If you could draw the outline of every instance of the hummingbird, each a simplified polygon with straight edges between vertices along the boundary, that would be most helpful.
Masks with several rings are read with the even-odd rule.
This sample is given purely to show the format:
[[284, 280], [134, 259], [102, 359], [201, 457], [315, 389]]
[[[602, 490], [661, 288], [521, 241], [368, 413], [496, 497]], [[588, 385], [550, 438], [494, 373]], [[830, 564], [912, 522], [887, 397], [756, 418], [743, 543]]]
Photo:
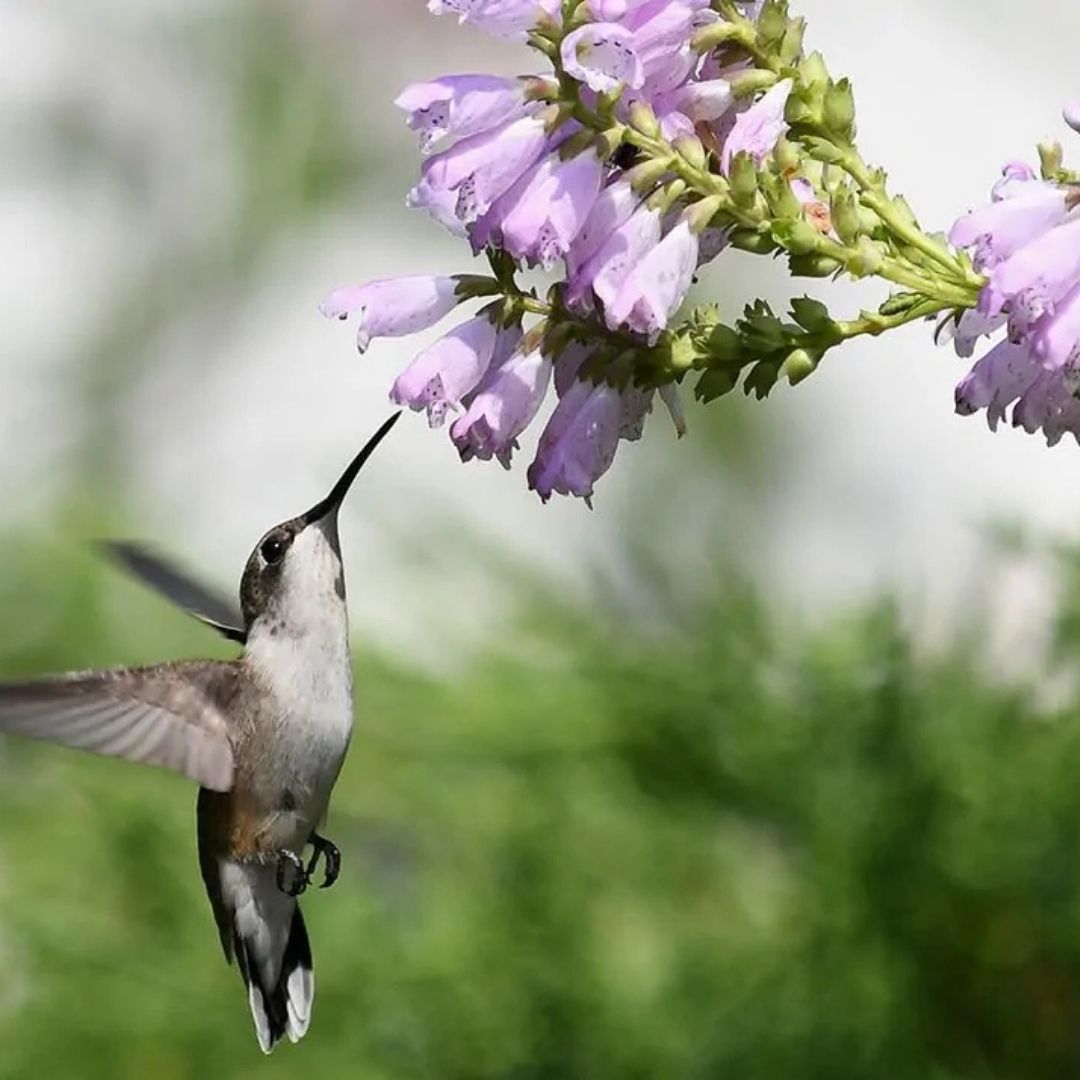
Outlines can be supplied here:
[[244, 649], [240, 657], [231, 661], [191, 660], [139, 667], [77, 672], [0, 686], [0, 730], [172, 770], [197, 782], [197, 839], [199, 866], [227, 962], [235, 961], [246, 990], [259, 1046], [268, 1054], [284, 1035], [296, 1043], [309, 1029], [314, 993], [313, 965], [308, 936], [298, 902], [323, 860], [323, 888], [333, 885], [340, 870], [340, 850], [319, 832], [350, 741], [353, 724], [353, 695], [344, 580], [338, 529], [338, 511], [359, 471], [401, 414], [390, 417], [355, 457], [328, 494], [311, 509], [268, 530], [251, 553], [240, 581], [239, 610], [148, 549], [129, 543], [106, 544], [107, 552], [134, 576]]

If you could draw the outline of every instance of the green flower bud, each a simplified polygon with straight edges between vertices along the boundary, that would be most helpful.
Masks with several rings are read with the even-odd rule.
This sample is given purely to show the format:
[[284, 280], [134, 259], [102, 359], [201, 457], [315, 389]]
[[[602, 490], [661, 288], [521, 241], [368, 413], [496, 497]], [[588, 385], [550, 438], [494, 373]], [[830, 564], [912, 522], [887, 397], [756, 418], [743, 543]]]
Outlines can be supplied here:
[[851, 141], [854, 133], [855, 107], [854, 97], [850, 79], [845, 78], [830, 84], [825, 93], [823, 105], [824, 117], [827, 126], [847, 141]]
[[831, 325], [833, 321], [825, 304], [815, 299], [808, 297], [802, 297], [791, 300], [791, 313], [796, 322], [809, 333], [817, 333]]
[[792, 386], [796, 385], [805, 379], [816, 370], [820, 357], [816, 357], [804, 349], [798, 348], [790, 352], [779, 369], [779, 376], [787, 379]]
[[1038, 146], [1042, 174], [1043, 178], [1049, 180], [1056, 179], [1063, 169], [1063, 152], [1060, 142], [1042, 142]]
[[768, 231], [764, 232], [749, 228], [739, 228], [732, 231], [729, 238], [730, 245], [736, 249], [758, 254], [768, 254], [776, 250], [777, 245]]
[[740, 152], [733, 157], [729, 169], [729, 181], [732, 199], [737, 205], [745, 207], [752, 204], [758, 192], [759, 184], [758, 170], [754, 159], [748, 152]]
[[733, 96], [738, 99], [749, 97], [763, 90], [768, 90], [778, 82], [779, 78], [774, 72], [757, 69], [748, 69], [734, 75], [729, 81]]
[[646, 160], [635, 166], [626, 174], [626, 178], [636, 193], [644, 195], [649, 194], [670, 170], [672, 163], [670, 158], [664, 157]]
[[[625, 142], [626, 129], [622, 124], [608, 129], [595, 137], [593, 144], [601, 160], [608, 160]], [[567, 143], [572, 141], [574, 137]]]
[[827, 87], [829, 80], [829, 73], [823, 57], [820, 52], [815, 51], [803, 59], [799, 66], [799, 74], [801, 83], [808, 88], [816, 89], [823, 93]]
[[717, 324], [710, 332], [706, 342], [706, 348], [710, 361], [729, 364], [741, 360], [745, 351], [739, 334], [733, 329], [723, 324]]
[[866, 236], [861, 236], [858, 241], [856, 257], [847, 266], [853, 276], [870, 276], [876, 274], [884, 262], [884, 253], [879, 245]]
[[681, 158], [693, 167], [699, 169], [705, 169], [707, 165], [707, 155], [703, 145], [696, 136], [688, 134], [678, 135], [673, 144], [676, 152]]
[[783, 173], [793, 172], [799, 168], [801, 161], [798, 149], [795, 145], [785, 137], [781, 137], [777, 142], [773, 152], [773, 158], [779, 171]]
[[698, 236], [708, 228], [716, 215], [722, 208], [724, 200], [719, 196], [710, 196], [695, 203], [685, 211], [684, 217], [693, 233]]
[[830, 205], [830, 213], [833, 226], [836, 233], [844, 244], [849, 245], [853, 244], [863, 232], [861, 219], [856, 194], [849, 189], [840, 189], [833, 195]]
[[821, 240], [821, 234], [812, 224], [804, 219], [775, 221], [772, 226], [772, 233], [775, 240], [793, 255], [806, 255], [818, 251]]
[[632, 128], [648, 138], [656, 139], [661, 136], [660, 125], [653, 110], [649, 104], [640, 99], [633, 102], [629, 110], [629, 123]]
[[802, 16], [790, 21], [781, 43], [779, 53], [781, 62], [785, 66], [792, 66], [802, 53], [803, 44], [806, 27], [806, 20]]
[[745, 36], [741, 27], [737, 24], [725, 21], [719, 21], [711, 25], [698, 30], [691, 39], [691, 45], [694, 50], [703, 54], [711, 51], [715, 48], [730, 41], [741, 39]]
[[767, 0], [757, 20], [757, 32], [760, 43], [767, 48], [771, 48], [777, 45], [782, 39], [787, 29], [788, 21], [787, 4], [781, 0]]
[[817, 136], [808, 136], [803, 139], [803, 144], [809, 154], [813, 159], [826, 164], [837, 164], [845, 158], [845, 150], [826, 138]]

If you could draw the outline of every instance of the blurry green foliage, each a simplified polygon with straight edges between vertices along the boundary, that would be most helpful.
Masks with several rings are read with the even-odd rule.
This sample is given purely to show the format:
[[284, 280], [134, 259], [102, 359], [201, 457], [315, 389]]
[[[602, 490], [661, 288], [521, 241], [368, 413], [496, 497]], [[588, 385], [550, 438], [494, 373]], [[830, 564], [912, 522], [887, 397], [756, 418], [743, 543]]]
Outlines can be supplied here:
[[[1021, 691], [991, 688], [966, 653], [916, 663], [888, 605], [816, 635], [781, 633], [752, 593], [730, 586], [669, 620], [664, 638], [599, 612], [579, 613], [534, 598], [515, 633], [456, 678], [436, 681], [359, 653], [358, 730], [328, 827], [346, 856], [336, 889], [304, 898], [319, 979], [314, 1025], [307, 1039], [265, 1061], [257, 1049], [238, 977], [224, 967], [194, 862], [193, 791], [165, 774], [13, 740], [0, 744], [0, 1076], [161, 1077], [296, 1075], [519, 1080], [538, 1078], [1065, 1077], [1080, 1072], [1080, 729], [1071, 717], [1036, 714]], [[220, 650], [212, 638], [86, 558], [57, 562], [58, 548], [7, 542], [0, 626], [2, 674]]]

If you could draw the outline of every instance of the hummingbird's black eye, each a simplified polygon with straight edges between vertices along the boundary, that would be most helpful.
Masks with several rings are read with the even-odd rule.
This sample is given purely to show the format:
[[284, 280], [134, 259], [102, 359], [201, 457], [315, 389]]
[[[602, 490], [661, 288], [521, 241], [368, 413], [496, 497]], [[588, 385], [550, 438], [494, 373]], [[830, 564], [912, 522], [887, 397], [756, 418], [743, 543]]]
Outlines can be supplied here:
[[260, 554], [267, 565], [273, 565], [279, 562], [284, 556], [287, 546], [286, 542], [282, 537], [276, 535], [266, 538], [260, 547]]

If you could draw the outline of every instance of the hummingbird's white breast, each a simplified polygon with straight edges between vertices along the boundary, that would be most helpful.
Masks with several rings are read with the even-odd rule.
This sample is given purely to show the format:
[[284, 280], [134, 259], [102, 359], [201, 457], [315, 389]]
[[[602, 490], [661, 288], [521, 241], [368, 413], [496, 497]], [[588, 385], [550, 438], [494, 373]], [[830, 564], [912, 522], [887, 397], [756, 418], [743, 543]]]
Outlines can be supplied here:
[[340, 582], [340, 562], [318, 529], [309, 529], [299, 536], [290, 555], [302, 571], [297, 580], [284, 582], [279, 604], [252, 628], [244, 658], [260, 689], [260, 704], [252, 731], [250, 752], [257, 765], [249, 776], [254, 795], [274, 811], [267, 827], [276, 847], [300, 850], [324, 815], [348, 746], [353, 726], [352, 676], [346, 610]]

